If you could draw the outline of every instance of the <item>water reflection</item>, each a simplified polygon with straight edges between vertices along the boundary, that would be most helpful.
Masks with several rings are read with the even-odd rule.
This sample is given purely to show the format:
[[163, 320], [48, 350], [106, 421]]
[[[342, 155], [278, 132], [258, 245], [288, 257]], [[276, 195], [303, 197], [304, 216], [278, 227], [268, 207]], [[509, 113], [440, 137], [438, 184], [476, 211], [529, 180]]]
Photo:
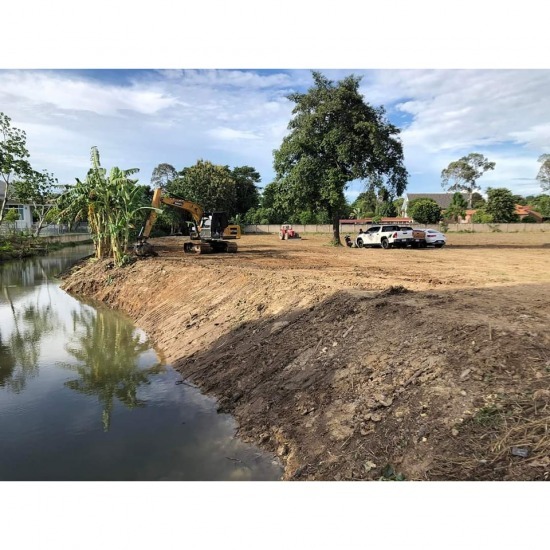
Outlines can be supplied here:
[[[36, 293], [36, 302], [23, 302], [15, 306], [11, 298], [8, 287], [3, 287], [3, 292], [11, 312], [12, 331], [0, 328], [0, 386], [4, 386], [17, 393], [21, 392], [25, 387], [28, 379], [38, 374], [38, 361], [40, 354], [40, 347], [44, 338], [55, 331], [60, 325], [59, 317], [53, 309], [51, 295], [47, 291], [47, 303], [42, 303], [40, 293]], [[3, 322], [2, 328], [8, 323]]]
[[144, 384], [148, 384], [150, 375], [162, 371], [161, 362], [142, 370], [139, 366], [140, 356], [149, 350], [150, 345], [139, 336], [126, 318], [121, 318], [113, 312], [82, 310], [72, 313], [73, 321], [77, 334], [71, 338], [65, 349], [73, 358], [72, 362], [58, 363], [58, 365], [77, 373], [79, 378], [65, 382], [65, 386], [83, 394], [96, 395], [102, 407], [102, 419], [104, 431], [108, 431], [110, 426], [114, 400], [117, 399], [130, 409], [144, 406], [145, 402], [137, 398], [137, 389]]
[[217, 414], [217, 404], [195, 388], [179, 384], [181, 376], [168, 366], [162, 366], [143, 334], [123, 315], [99, 305], [81, 303], [61, 290], [54, 277], [88, 252], [81, 248], [61, 251], [52, 256], [15, 261], [0, 266], [0, 480], [184, 480], [279, 479], [282, 467], [273, 458], [234, 437], [236, 427], [233, 417]]

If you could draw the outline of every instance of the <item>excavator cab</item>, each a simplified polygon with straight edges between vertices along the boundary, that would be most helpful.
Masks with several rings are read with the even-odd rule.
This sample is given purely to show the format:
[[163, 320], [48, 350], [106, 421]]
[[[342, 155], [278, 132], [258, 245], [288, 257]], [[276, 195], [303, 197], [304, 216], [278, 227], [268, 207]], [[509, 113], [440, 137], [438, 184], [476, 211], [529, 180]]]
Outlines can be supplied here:
[[228, 216], [226, 212], [215, 212], [211, 213], [207, 213], [202, 219], [200, 233], [202, 239], [219, 239], [223, 238], [225, 229], [229, 226]]

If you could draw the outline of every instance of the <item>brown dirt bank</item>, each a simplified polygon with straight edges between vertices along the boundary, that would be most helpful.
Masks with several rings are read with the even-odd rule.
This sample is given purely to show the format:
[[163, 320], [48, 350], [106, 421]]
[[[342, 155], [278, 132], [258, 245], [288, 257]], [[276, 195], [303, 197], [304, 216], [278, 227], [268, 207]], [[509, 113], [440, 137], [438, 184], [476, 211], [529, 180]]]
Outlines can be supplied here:
[[182, 375], [219, 399], [220, 409], [236, 415], [242, 437], [277, 453], [286, 464], [285, 479], [380, 479], [402, 474], [407, 479], [547, 479], [550, 469], [550, 436], [548, 432], [550, 389], [550, 257], [544, 235], [496, 236], [495, 244], [512, 247], [504, 251], [491, 246], [490, 235], [449, 235], [449, 247], [441, 250], [387, 250], [335, 249], [326, 245], [327, 236], [310, 236], [300, 241], [279, 241], [276, 236], [245, 236], [236, 255], [183, 256], [180, 237], [153, 240], [160, 257], [141, 260], [125, 268], [109, 268], [108, 262], [88, 262], [76, 267], [62, 285], [71, 293], [98, 299], [127, 312]]

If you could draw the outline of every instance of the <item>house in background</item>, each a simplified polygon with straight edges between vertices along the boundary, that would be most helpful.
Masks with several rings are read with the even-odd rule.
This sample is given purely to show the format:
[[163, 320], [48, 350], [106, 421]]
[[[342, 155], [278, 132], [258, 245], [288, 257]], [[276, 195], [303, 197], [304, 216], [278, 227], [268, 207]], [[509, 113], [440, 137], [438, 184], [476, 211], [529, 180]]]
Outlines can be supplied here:
[[[402, 210], [402, 215], [407, 217], [407, 210], [411, 201], [422, 198], [428, 198], [434, 200], [443, 211], [450, 206], [454, 193], [413, 193], [405, 195]], [[515, 212], [518, 216], [521, 222], [526, 216], [530, 216], [535, 219], [537, 223], [541, 223], [545, 220], [542, 215], [534, 210], [529, 206], [524, 206], [515, 204]], [[459, 218], [459, 223], [473, 223], [472, 218], [476, 211], [475, 209], [467, 209], [464, 218]], [[468, 200], [468, 193], [460, 193], [467, 202]]]
[[[407, 212], [409, 204], [414, 200], [417, 199], [425, 198], [434, 200], [442, 210], [446, 209], [450, 206], [454, 193], [407, 193], [404, 198], [402, 209], [402, 214], [404, 217], [408, 217], [408, 212]], [[467, 202], [469, 198], [468, 193], [460, 193]]]
[[544, 220], [543, 215], [538, 212], [534, 211], [531, 206], [527, 205], [526, 206], [515, 204], [515, 212], [519, 217], [521, 222], [527, 215], [535, 219], [537, 223], [542, 223]]
[[[9, 210], [17, 210], [19, 215], [19, 220], [15, 222], [15, 228], [19, 230], [30, 229], [33, 223], [32, 213], [30, 205], [22, 203], [16, 200], [7, 200], [4, 216]], [[5, 194], [5, 183], [0, 180], [0, 206], [3, 201]], [[4, 222], [0, 228], [6, 223]]]

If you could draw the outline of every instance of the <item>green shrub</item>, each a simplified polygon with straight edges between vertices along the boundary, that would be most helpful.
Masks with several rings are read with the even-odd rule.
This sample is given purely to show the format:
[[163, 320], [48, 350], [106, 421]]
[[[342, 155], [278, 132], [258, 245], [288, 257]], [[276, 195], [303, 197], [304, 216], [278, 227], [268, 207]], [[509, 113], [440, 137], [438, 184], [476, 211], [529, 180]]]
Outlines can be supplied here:
[[521, 218], [520, 223], [538, 223], [537, 219], [535, 217], [531, 215], [526, 215], [522, 220]]

